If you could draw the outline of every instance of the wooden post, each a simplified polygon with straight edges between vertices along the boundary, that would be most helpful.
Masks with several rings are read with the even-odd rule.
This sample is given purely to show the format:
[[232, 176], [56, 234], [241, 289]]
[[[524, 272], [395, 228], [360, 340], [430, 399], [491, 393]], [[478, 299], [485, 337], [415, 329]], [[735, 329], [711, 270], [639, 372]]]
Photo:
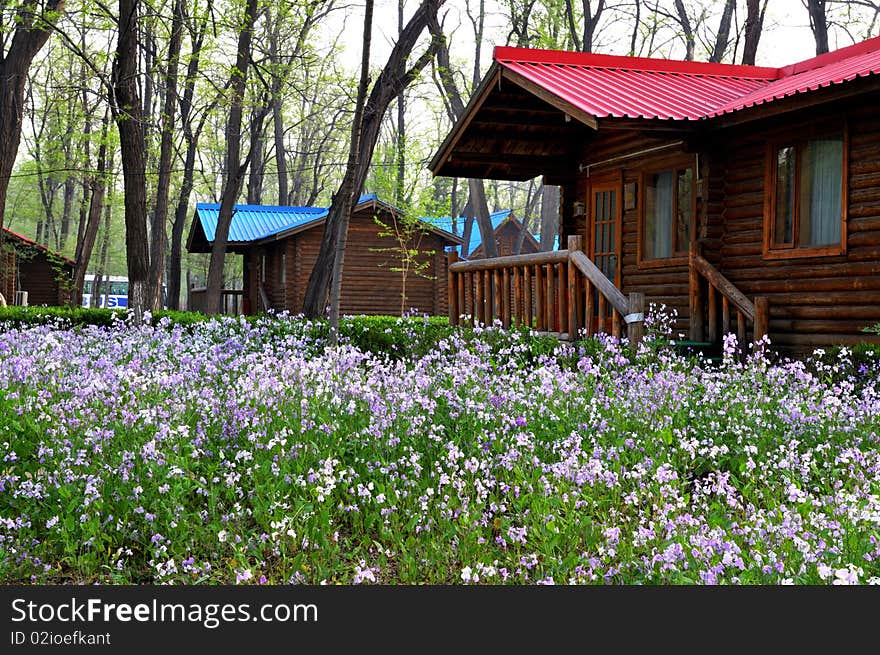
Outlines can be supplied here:
[[765, 336], [769, 334], [769, 299], [765, 296], [755, 297], [754, 303], [755, 307], [754, 334], [754, 341], [759, 341]]
[[718, 312], [717, 301], [718, 293], [714, 286], [710, 283], [708, 286], [708, 339], [712, 344], [717, 343], [719, 338], [718, 331]]
[[552, 264], [547, 264], [545, 272], [545, 281], [546, 285], [545, 294], [545, 310], [546, 314], [545, 319], [547, 330], [551, 332], [556, 331], [555, 310], [554, 270]]
[[484, 319], [483, 323], [486, 325], [491, 325], [493, 321], [492, 312], [492, 275], [490, 270], [484, 270], [483, 275], [484, 292], [483, 299], [483, 313]]
[[615, 338], [620, 339], [621, 337], [620, 316], [616, 308], [612, 308], [611, 325], [611, 333]]
[[726, 335], [730, 330], [730, 305], [727, 296], [722, 294], [722, 325], [721, 327], [722, 335]]
[[519, 326], [523, 325], [522, 308], [522, 279], [520, 267], [514, 267], [513, 278], [513, 319], [514, 325]]
[[744, 350], [745, 349], [746, 335], [745, 316], [741, 310], [737, 309], [736, 316], [737, 314], [737, 337], [740, 348]]
[[534, 270], [535, 286], [535, 303], [536, 331], [545, 331], [545, 322], [546, 314], [544, 306], [545, 302], [544, 293], [545, 295], [545, 287], [543, 279], [543, 267], [540, 265], [536, 265]]
[[561, 263], [554, 266], [556, 270], [556, 294], [557, 300], [556, 319], [558, 323], [558, 330], [560, 334], [565, 333], [569, 333], [568, 320], [569, 319], [567, 305], [567, 267]]
[[[627, 337], [631, 345], [636, 345], [644, 338], [645, 332], [644, 322], [645, 302], [645, 297], [643, 293], [637, 292], [633, 292], [629, 294], [629, 317], [627, 327]], [[641, 320], [636, 320], [633, 315], [642, 314]]]
[[492, 299], [493, 323], [495, 319], [502, 319], [502, 298], [503, 294], [502, 279], [502, 271], [499, 269], [495, 269], [493, 276], [493, 297]]
[[451, 269], [451, 265], [458, 261], [458, 253], [453, 249], [447, 253], [448, 299], [448, 307], [449, 323], [452, 325], [458, 325], [460, 316], [459, 303], [458, 286], [456, 283], [455, 274]]
[[480, 271], [474, 272], [475, 304], [474, 318], [475, 324], [480, 323], [485, 323], [484, 316], [484, 308], [483, 297], [484, 293], [483, 284], [483, 275]]
[[589, 280], [585, 280], [584, 291], [585, 306], [584, 315], [584, 324], [587, 338], [592, 337], [595, 333], [593, 328], [594, 322], [594, 289], [592, 284]]
[[[568, 265], [568, 327], [570, 340], [574, 341], [578, 336], [580, 328], [580, 314], [578, 310], [580, 293], [578, 294], [579, 273], [569, 256]], [[582, 237], [577, 235], [570, 235], [568, 238], [568, 249], [570, 253], [576, 250], [581, 250]]]
[[523, 281], [524, 287], [524, 313], [525, 325], [530, 329], [534, 327], [533, 320], [532, 280], [531, 270], [531, 266], [525, 266], [523, 269], [524, 277]]
[[501, 312], [502, 324], [505, 329], [509, 329], [511, 325], [511, 291], [510, 268], [502, 268], [501, 303]]
[[596, 326], [596, 332], [609, 333], [607, 322], [607, 317], [606, 298], [600, 291], [598, 294], [598, 314]]
[[459, 315], [466, 314], [468, 313], [467, 306], [467, 297], [465, 291], [465, 278], [468, 277], [464, 274], [459, 274], [457, 277], [457, 291], [459, 307], [458, 308]]
[[698, 247], [698, 243], [695, 241], [690, 243], [689, 256], [689, 309], [690, 339], [693, 341], [702, 341], [704, 337], [703, 307], [702, 304], [700, 278], [695, 265], [695, 256], [699, 254]]

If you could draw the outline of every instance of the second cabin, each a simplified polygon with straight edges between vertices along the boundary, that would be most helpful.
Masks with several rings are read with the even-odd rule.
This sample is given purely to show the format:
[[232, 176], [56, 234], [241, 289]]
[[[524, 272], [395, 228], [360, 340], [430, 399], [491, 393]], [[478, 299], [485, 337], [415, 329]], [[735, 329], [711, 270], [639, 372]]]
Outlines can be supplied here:
[[820, 345], [877, 341], [862, 328], [880, 323], [880, 71], [880, 38], [876, 38], [782, 68], [700, 63], [516, 48], [496, 48], [489, 72], [429, 166], [435, 175], [512, 180], [543, 179], [561, 187], [561, 246], [565, 251], [450, 265], [451, 317], [472, 313], [478, 320], [528, 324], [562, 333], [607, 331], [619, 334], [642, 319], [646, 306], [664, 304], [678, 311], [676, 329], [696, 341], [719, 342], [724, 332], [737, 332], [742, 343], [768, 334], [774, 346], [802, 351]]
[[[371, 195], [361, 196], [350, 217], [341, 290], [341, 310], [342, 314], [395, 315], [414, 310], [431, 315], [447, 315], [447, 267], [446, 248], [462, 244], [462, 239], [424, 221], [406, 227], [400, 210]], [[224, 291], [224, 312], [254, 314], [265, 310], [288, 311], [295, 314], [301, 311], [309, 277], [316, 261], [328, 212], [328, 208], [248, 205], [238, 205], [234, 211], [226, 252], [243, 255], [243, 289]], [[189, 252], [210, 252], [219, 213], [219, 204], [198, 203], [187, 245]], [[205, 290], [190, 290], [190, 309], [198, 309]], [[404, 262], [403, 250], [415, 253], [410, 264]]]

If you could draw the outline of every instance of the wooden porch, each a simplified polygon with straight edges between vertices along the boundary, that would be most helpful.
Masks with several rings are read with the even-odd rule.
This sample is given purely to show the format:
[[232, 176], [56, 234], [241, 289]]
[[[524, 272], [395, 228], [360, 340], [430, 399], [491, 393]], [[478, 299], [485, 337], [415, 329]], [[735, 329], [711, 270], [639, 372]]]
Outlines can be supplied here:
[[[490, 325], [498, 320], [504, 329], [524, 326], [568, 340], [604, 333], [636, 343], [643, 339], [646, 301], [644, 293], [633, 292], [626, 295], [609, 280], [582, 249], [582, 236], [569, 236], [566, 250], [553, 251], [460, 262], [455, 252], [448, 253], [449, 322], [455, 325], [463, 323]], [[750, 336], [755, 342], [768, 333], [769, 303], [766, 297], [747, 298], [709, 262], [700, 255], [698, 246], [694, 243], [689, 256], [690, 341], [719, 344], [724, 333], [734, 332], [742, 347]]]
[[[244, 291], [240, 289], [224, 289], [221, 293], [221, 313], [228, 315], [240, 315], [244, 313]], [[197, 311], [205, 314], [212, 313], [207, 311], [207, 287], [190, 287], [188, 291], [187, 304], [188, 311]]]

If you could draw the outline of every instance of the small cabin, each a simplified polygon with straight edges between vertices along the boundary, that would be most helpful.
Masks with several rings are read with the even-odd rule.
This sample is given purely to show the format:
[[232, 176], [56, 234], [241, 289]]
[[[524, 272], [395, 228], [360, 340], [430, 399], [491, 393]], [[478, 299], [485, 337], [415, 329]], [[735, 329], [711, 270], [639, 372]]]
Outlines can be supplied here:
[[20, 234], [4, 227], [0, 236], [1, 251], [0, 256], [4, 256], [4, 264], [0, 281], [0, 291], [8, 304], [60, 306], [68, 303], [70, 290], [73, 283], [73, 274], [75, 262]]
[[[767, 335], [776, 348], [803, 351], [816, 346], [878, 340], [862, 330], [880, 321], [880, 83], [880, 37], [780, 68], [692, 62], [508, 47], [495, 48], [492, 66], [428, 167], [437, 176], [525, 181], [538, 176], [561, 187], [561, 251], [500, 259], [491, 263], [453, 262], [450, 266], [451, 316], [473, 314], [478, 320], [528, 324], [559, 333], [604, 331], [619, 334], [642, 321], [649, 305], [664, 305], [677, 311], [675, 329], [694, 341], [718, 344], [725, 333], [735, 332], [743, 344]], [[517, 288], [510, 303], [501, 284]]]
[[[371, 194], [361, 196], [350, 217], [341, 293], [341, 310], [342, 314], [397, 315], [412, 310], [432, 315], [444, 315], [448, 312], [447, 291], [446, 249], [462, 244], [462, 238], [424, 221], [420, 229], [402, 231], [401, 211]], [[230, 230], [227, 251], [243, 256], [243, 288], [239, 291], [226, 291], [226, 295], [241, 294], [241, 302], [232, 302], [224, 306], [249, 314], [267, 310], [301, 312], [309, 277], [318, 255], [329, 208], [243, 205], [236, 205]], [[209, 253], [219, 214], [219, 205], [199, 202], [187, 244], [189, 252]], [[405, 265], [402, 253], [403, 248], [420, 251], [416, 258], [418, 271], [410, 270], [405, 277], [401, 269]], [[394, 234], [402, 234], [399, 241]]]

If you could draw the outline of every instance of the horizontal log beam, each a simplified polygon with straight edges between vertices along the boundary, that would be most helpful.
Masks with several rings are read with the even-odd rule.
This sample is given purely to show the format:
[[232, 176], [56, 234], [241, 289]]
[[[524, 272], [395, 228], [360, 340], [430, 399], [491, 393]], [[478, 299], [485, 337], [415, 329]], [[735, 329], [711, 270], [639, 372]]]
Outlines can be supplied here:
[[450, 265], [449, 270], [455, 273], [473, 271], [494, 270], [517, 266], [553, 264], [567, 262], [569, 254], [568, 250], [542, 252], [466, 261], [460, 261]]

